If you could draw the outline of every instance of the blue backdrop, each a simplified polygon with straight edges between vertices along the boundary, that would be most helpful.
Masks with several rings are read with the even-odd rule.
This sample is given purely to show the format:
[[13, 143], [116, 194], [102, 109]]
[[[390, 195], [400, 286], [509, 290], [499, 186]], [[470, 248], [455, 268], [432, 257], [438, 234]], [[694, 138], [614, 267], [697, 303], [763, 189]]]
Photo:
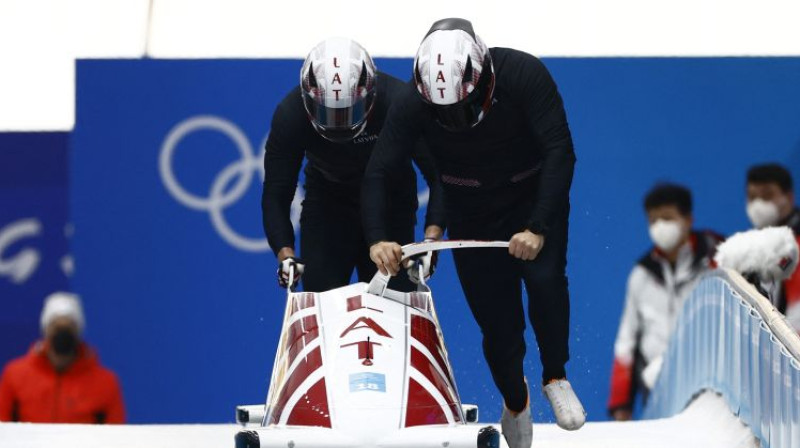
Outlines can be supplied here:
[[44, 297], [54, 291], [67, 289], [69, 285], [67, 274], [71, 265], [68, 249], [68, 206], [67, 155], [68, 133], [59, 132], [47, 133], [0, 133], [0, 311], [0, 368], [10, 359], [23, 355], [39, 336], [39, 318]]
[[[260, 157], [274, 107], [297, 80], [300, 60], [218, 60], [214, 61], [92, 60], [77, 62], [77, 123], [73, 138], [71, 210], [76, 228], [73, 247], [78, 267], [73, 286], [85, 299], [89, 339], [98, 347], [102, 359], [121, 376], [131, 422], [230, 422], [235, 404], [264, 402], [284, 304], [283, 293], [274, 282], [274, 255], [262, 250], [260, 207]], [[641, 204], [643, 193], [658, 180], [680, 181], [695, 191], [697, 225], [728, 233], [748, 227], [744, 211], [744, 173], [749, 164], [770, 160], [784, 163], [800, 178], [800, 59], [752, 58], [728, 59], [545, 59], [564, 96], [578, 157], [572, 200], [569, 266], [573, 307], [569, 375], [592, 420], [604, 420], [613, 342], [622, 305], [626, 278], [632, 264], [649, 246]], [[463, 401], [480, 404], [483, 420], [499, 420], [500, 401], [481, 355], [479, 331], [472, 320], [455, 277], [450, 256], [445, 256], [432, 284]], [[529, 333], [527, 372], [533, 386], [535, 420], [553, 420], [535, 379], [541, 377], [536, 347]], [[383, 70], [406, 79], [412, 62], [407, 59], [378, 59], [377, 64]]]

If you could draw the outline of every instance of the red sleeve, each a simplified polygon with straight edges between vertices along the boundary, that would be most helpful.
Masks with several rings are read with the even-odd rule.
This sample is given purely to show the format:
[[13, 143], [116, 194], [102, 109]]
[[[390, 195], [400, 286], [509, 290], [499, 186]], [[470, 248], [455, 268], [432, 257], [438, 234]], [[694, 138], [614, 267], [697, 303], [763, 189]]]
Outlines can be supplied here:
[[619, 409], [631, 409], [633, 404], [633, 389], [632, 385], [633, 375], [633, 364], [627, 365], [615, 358], [612, 370], [611, 381], [611, 390], [608, 405], [609, 412]]
[[14, 420], [13, 410], [16, 399], [14, 391], [11, 382], [10, 366], [6, 366], [0, 379], [0, 421], [4, 421], [8, 422]]
[[106, 412], [106, 423], [111, 424], [120, 424], [125, 423], [126, 418], [124, 404], [121, 387], [117, 377], [113, 373], [109, 372], [110, 376], [110, 384], [108, 408]]
[[[787, 308], [793, 304], [800, 302], [800, 265], [794, 273], [784, 284], [786, 294], [787, 304]], [[798, 245], [800, 245], [800, 235], [797, 238]]]

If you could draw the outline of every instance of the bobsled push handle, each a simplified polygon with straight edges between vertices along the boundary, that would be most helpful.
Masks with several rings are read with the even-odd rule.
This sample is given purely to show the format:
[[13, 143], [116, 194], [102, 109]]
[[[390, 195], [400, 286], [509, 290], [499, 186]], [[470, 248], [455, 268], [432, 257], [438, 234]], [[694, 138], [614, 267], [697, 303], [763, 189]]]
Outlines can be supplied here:
[[[506, 241], [487, 241], [465, 240], [447, 240], [443, 241], [435, 241], [412, 243], [402, 246], [401, 266], [405, 260], [414, 256], [426, 253], [432, 251], [436, 251], [469, 248], [508, 248], [510, 242]], [[374, 295], [383, 296], [387, 288], [391, 276], [381, 273], [379, 269], [373, 277], [368, 286], [367, 292]]]

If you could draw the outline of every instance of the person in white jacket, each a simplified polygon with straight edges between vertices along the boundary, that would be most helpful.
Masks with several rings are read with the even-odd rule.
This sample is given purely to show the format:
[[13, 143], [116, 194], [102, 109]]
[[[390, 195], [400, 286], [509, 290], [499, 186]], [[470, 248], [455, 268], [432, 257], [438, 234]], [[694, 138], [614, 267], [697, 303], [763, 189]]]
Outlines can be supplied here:
[[715, 248], [723, 239], [712, 231], [693, 231], [692, 199], [690, 191], [683, 186], [672, 184], [661, 184], [654, 187], [645, 197], [644, 206], [649, 223], [649, 233], [654, 245], [636, 264], [629, 275], [625, 304], [615, 344], [608, 412], [616, 420], [629, 420], [632, 415], [633, 404], [639, 390], [645, 398], [648, 389], [644, 376], [648, 365], [651, 371], [657, 369], [660, 357], [665, 350], [672, 330], [683, 303], [703, 273], [712, 266]]

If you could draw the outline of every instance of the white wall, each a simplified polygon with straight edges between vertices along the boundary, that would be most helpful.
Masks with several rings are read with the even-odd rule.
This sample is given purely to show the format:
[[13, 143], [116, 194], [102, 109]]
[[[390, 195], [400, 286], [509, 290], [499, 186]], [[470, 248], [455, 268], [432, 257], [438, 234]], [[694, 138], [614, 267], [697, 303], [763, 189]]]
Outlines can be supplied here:
[[149, 57], [167, 58], [246, 57], [302, 57], [318, 41], [329, 35], [348, 35], [363, 43], [374, 56], [411, 56], [431, 22], [441, 17], [458, 16], [471, 19], [477, 31], [490, 46], [511, 46], [542, 56], [687, 56], [800, 55], [800, 0], [489, 0], [406, 0], [394, 1], [300, 0], [0, 0], [0, 130], [70, 130], [74, 123], [74, 58]]

